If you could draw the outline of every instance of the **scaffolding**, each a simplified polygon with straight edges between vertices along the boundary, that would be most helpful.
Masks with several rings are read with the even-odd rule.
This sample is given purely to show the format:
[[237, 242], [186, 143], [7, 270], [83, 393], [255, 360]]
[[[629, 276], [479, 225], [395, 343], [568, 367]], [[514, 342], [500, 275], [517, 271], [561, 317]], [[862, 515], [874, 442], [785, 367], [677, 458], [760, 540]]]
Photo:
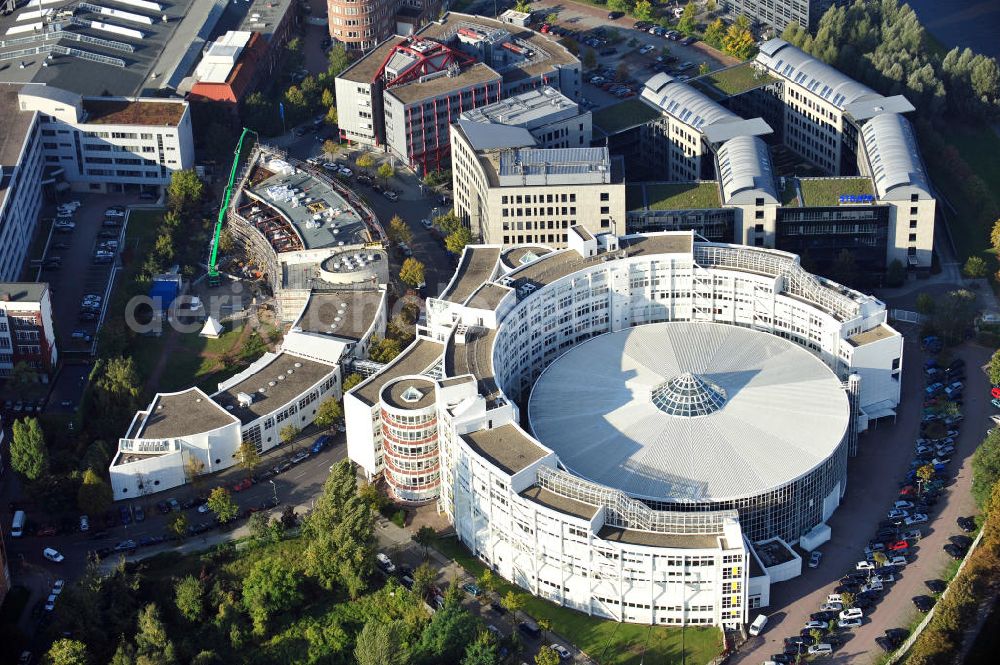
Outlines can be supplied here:
[[738, 512], [734, 510], [706, 511], [674, 511], [654, 510], [644, 503], [628, 496], [619, 490], [588, 481], [563, 471], [542, 465], [536, 472], [537, 483], [540, 487], [561, 496], [592, 505], [606, 507], [605, 524], [615, 527], [661, 533], [682, 535], [703, 534], [722, 534], [724, 525], [738, 520]]

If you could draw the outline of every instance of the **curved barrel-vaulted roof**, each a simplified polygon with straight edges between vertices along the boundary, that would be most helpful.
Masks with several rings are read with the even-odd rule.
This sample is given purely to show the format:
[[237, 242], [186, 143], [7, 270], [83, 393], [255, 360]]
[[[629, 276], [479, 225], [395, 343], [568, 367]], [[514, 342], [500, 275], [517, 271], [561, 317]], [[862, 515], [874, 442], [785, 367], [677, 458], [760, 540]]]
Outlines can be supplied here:
[[755, 61], [766, 67], [774, 74], [803, 87], [842, 110], [848, 105], [868, 97], [882, 97], [876, 91], [854, 80], [827, 64], [781, 39], [772, 39], [762, 44]]
[[704, 94], [664, 73], [659, 73], [650, 78], [646, 83], [642, 92], [642, 98], [678, 120], [693, 127], [700, 132], [714, 123], [743, 121], [741, 117], [716, 102]]
[[767, 203], [779, 203], [770, 156], [765, 142], [757, 136], [737, 136], [725, 142], [718, 150], [718, 166], [724, 201], [728, 204], [753, 204], [755, 199], [763, 196]]
[[547, 368], [535, 384], [529, 399], [529, 420], [535, 437], [555, 452], [569, 471], [637, 497], [676, 502], [722, 500], [755, 495], [790, 484], [825, 463], [843, 442], [850, 420], [850, 406], [839, 379], [821, 360], [793, 342], [762, 332], [716, 323], [674, 322], [645, 325], [598, 336], [571, 349]]
[[876, 116], [868, 121], [862, 129], [862, 140], [868, 155], [875, 187], [880, 199], [908, 199], [911, 194], [916, 193], [923, 198], [931, 196], [929, 184], [920, 156], [918, 146], [911, 124], [899, 114], [888, 113]]

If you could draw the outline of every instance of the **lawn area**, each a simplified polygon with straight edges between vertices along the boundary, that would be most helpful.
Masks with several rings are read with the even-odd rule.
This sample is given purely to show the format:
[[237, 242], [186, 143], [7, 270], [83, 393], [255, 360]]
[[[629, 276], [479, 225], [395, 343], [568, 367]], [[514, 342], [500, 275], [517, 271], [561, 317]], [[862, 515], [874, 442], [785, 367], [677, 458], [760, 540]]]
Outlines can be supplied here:
[[[601, 665], [638, 665], [642, 662], [663, 664], [681, 662], [681, 647], [683, 638], [684, 660], [691, 663], [707, 663], [721, 652], [721, 636], [718, 629], [709, 627], [689, 628], [684, 629], [623, 623], [592, 617], [536, 597], [513, 585], [501, 580], [497, 590], [502, 594], [512, 591], [523, 599], [523, 610], [534, 618], [546, 618], [551, 622], [552, 630], [567, 639]], [[471, 555], [468, 550], [452, 536], [435, 541], [435, 548], [447, 557], [455, 560], [471, 574], [477, 577], [486, 569], [483, 563]]]
[[[700, 182], [638, 185], [644, 189], [648, 210], [697, 209], [716, 208], [721, 206], [718, 184], [714, 181]], [[634, 207], [630, 205], [628, 209], [643, 209], [641, 193], [633, 195], [633, 199], [638, 203]]]
[[798, 180], [805, 206], [838, 206], [840, 195], [855, 195], [874, 194], [872, 183], [868, 178], [854, 177], [850, 178], [802, 178]]
[[968, 191], [966, 182], [948, 166], [946, 162], [925, 153], [925, 163], [934, 185], [955, 209], [955, 213], [941, 200], [937, 208], [945, 215], [961, 264], [970, 256], [984, 252], [989, 246], [989, 237], [995, 213], [1000, 207], [1000, 162], [995, 158], [1000, 152], [1000, 137], [990, 126], [970, 127], [956, 125], [948, 130], [947, 141], [956, 148], [973, 173], [977, 174], [983, 181], [992, 198], [984, 204], [977, 203], [982, 193]]
[[593, 112], [593, 123], [606, 133], [610, 134], [642, 124], [659, 116], [659, 112], [653, 109], [637, 98], [631, 98]]
[[768, 74], [758, 72], [751, 61], [731, 67], [715, 71], [696, 78], [691, 81], [692, 85], [696, 83], [718, 90], [726, 95], [736, 95], [776, 81], [776, 79]]

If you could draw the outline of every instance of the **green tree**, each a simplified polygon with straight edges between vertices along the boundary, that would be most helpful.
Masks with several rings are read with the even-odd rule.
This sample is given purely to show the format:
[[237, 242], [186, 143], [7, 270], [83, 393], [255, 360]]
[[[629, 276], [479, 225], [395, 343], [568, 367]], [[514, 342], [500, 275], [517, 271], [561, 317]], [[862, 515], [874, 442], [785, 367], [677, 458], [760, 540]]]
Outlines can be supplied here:
[[240, 465], [247, 471], [248, 477], [252, 476], [253, 472], [261, 462], [261, 458], [256, 446], [252, 441], [244, 440], [241, 443], [237, 453]]
[[205, 192], [205, 187], [193, 169], [187, 169], [172, 172], [171, 181], [167, 190], [167, 201], [169, 210], [182, 215], [190, 215], [194, 209], [200, 204]]
[[14, 421], [10, 446], [11, 467], [30, 481], [35, 481], [47, 474], [49, 465], [47, 448], [42, 430], [37, 418], [31, 417]]
[[444, 608], [437, 612], [424, 629], [419, 641], [418, 650], [428, 661], [438, 663], [459, 663], [467, 647], [476, 637], [479, 623], [476, 617], [458, 606], [451, 606], [446, 604]]
[[425, 274], [425, 267], [423, 263], [414, 258], [410, 257], [405, 259], [400, 269], [399, 277], [402, 282], [416, 288], [424, 284]]
[[453, 209], [447, 213], [434, 218], [433, 223], [445, 236], [452, 234], [458, 229], [464, 226], [460, 218], [456, 215]]
[[330, 428], [337, 422], [343, 419], [344, 415], [342, 406], [338, 400], [331, 397], [320, 404], [314, 422], [318, 427], [325, 428]]
[[821, 643], [823, 640], [824, 633], [822, 630], [814, 628], [814, 629], [810, 630], [809, 635], [813, 639], [814, 643]]
[[345, 377], [342, 386], [343, 393], [346, 393], [364, 380], [363, 376], [357, 372], [353, 372]]
[[638, 0], [632, 10], [632, 14], [638, 21], [649, 21], [653, 19], [653, 10], [652, 3], [647, 0]]
[[401, 217], [397, 214], [392, 217], [388, 226], [387, 233], [390, 240], [397, 244], [401, 243], [410, 244], [413, 240], [413, 234], [411, 229]]
[[16, 385], [21, 386], [38, 382], [38, 372], [33, 369], [26, 361], [20, 361], [14, 365], [11, 371], [9, 382], [12, 385]]
[[935, 470], [933, 465], [928, 464], [918, 467], [916, 472], [917, 478], [926, 483], [930, 482], [935, 477]]
[[321, 94], [321, 105], [326, 108], [334, 107], [335, 103], [335, 96], [333, 91], [329, 88], [324, 88]]
[[391, 338], [381, 338], [373, 337], [369, 349], [369, 357], [376, 362], [387, 363], [396, 358], [402, 351], [402, 347], [399, 341]]
[[987, 374], [992, 385], [1000, 385], [1000, 350], [996, 350], [992, 355], [987, 366]]
[[330, 590], [336, 585], [343, 586], [352, 598], [357, 598], [365, 588], [374, 565], [375, 548], [374, 517], [370, 506], [359, 496], [354, 466], [347, 459], [334, 467], [328, 476], [321, 494], [315, 501], [314, 508], [302, 529], [308, 543], [302, 557], [307, 575], [314, 578], [324, 588]]
[[588, 71], [595, 69], [598, 63], [596, 51], [592, 48], [587, 48], [583, 50], [581, 62], [585, 70]]
[[445, 238], [445, 244], [447, 251], [460, 256], [466, 245], [472, 243], [472, 236], [470, 230], [463, 226], [457, 229]]
[[424, 562], [415, 569], [413, 575], [414, 584], [413, 582], [412, 592], [419, 598], [425, 598], [431, 587], [436, 581], [437, 577], [437, 570], [427, 562]]
[[372, 155], [367, 152], [360, 154], [355, 161], [356, 165], [361, 169], [365, 169], [366, 170], [371, 168], [375, 165], [375, 161]]
[[607, 0], [607, 6], [609, 10], [626, 13], [631, 9], [631, 0]]
[[558, 14], [554, 12], [545, 15], [544, 22], [550, 24], [555, 24], [558, 20]]
[[272, 534], [269, 523], [268, 515], [263, 512], [254, 512], [247, 521], [247, 527], [252, 541], [258, 544], [270, 542]]
[[524, 604], [524, 598], [520, 593], [516, 593], [513, 591], [509, 591], [501, 598], [501, 605], [512, 614], [513, 614], [523, 608]]
[[711, 23], [707, 27], [704, 34], [704, 41], [717, 49], [721, 49], [723, 45], [723, 39], [726, 34], [726, 27], [721, 18], [717, 18]]
[[755, 54], [756, 50], [756, 44], [754, 40], [753, 35], [749, 29], [741, 28], [734, 24], [729, 27], [722, 41], [724, 51], [729, 54], [742, 60], [747, 60]]
[[369, 620], [365, 624], [357, 638], [354, 654], [357, 665], [402, 665], [407, 661], [405, 651], [402, 647], [400, 636], [400, 627], [397, 622], [389, 621]]
[[205, 586], [203, 582], [191, 575], [187, 575], [176, 582], [174, 588], [175, 604], [182, 617], [193, 623], [200, 623], [204, 615]]
[[255, 634], [264, 635], [272, 616], [291, 610], [301, 602], [302, 596], [299, 586], [299, 575], [284, 561], [276, 557], [269, 557], [260, 560], [253, 564], [242, 583], [242, 592], [243, 604], [253, 623]]
[[474, 641], [469, 644], [466, 648], [464, 656], [461, 665], [496, 665], [499, 661], [498, 646], [496, 638], [490, 631], [484, 630], [479, 632]]
[[385, 184], [391, 178], [395, 175], [395, 171], [391, 164], [387, 162], [384, 162], [378, 167], [377, 171], [377, 175]]
[[301, 433], [301, 429], [291, 423], [279, 431], [279, 436], [283, 443], [287, 444], [296, 439]]
[[413, 540], [422, 547], [425, 561], [428, 557], [429, 553], [429, 547], [436, 541], [436, 532], [430, 525], [422, 525], [413, 536]]
[[486, 567], [477, 579], [478, 586], [489, 594], [495, 591], [498, 585], [498, 581], [492, 570]]
[[703, 76], [711, 72], [711, 66], [707, 62], [703, 62], [699, 64], [698, 70], [699, 76]]
[[112, 432], [117, 431], [126, 426], [140, 406], [139, 398], [143, 382], [131, 357], [114, 357], [97, 361], [91, 373], [91, 388], [86, 394], [87, 405], [84, 410], [87, 415], [87, 424], [90, 429]]
[[178, 514], [170, 523], [169, 528], [171, 532], [175, 534], [178, 538], [183, 539], [188, 535], [189, 522], [185, 514]]
[[714, 13], [717, 9], [718, 6], [716, 0], [707, 0], [706, 5], [706, 11], [709, 13]]
[[986, 262], [981, 256], [973, 255], [968, 258], [963, 268], [963, 272], [965, 276], [971, 279], [978, 279], [985, 278], [988, 273], [988, 268]]
[[99, 515], [109, 510], [113, 501], [113, 493], [111, 487], [93, 470], [89, 468], [84, 471], [81, 484], [77, 496], [77, 504], [81, 512], [88, 515]]
[[517, 0], [514, 9], [519, 12], [526, 13], [531, 12], [531, 0]]
[[63, 638], [54, 642], [45, 655], [42, 661], [43, 665], [88, 665], [91, 661], [88, 653], [86, 644], [78, 640]]
[[166, 627], [161, 618], [159, 609], [155, 603], [148, 603], [139, 613], [137, 620], [137, 628], [135, 638], [137, 663], [154, 663], [158, 665], [171, 665], [176, 662], [175, 648], [167, 633]]
[[333, 126], [337, 126], [339, 122], [338, 109], [334, 106], [330, 106], [327, 111], [324, 117], [324, 122], [329, 125]]
[[684, 6], [683, 12], [677, 24], [677, 29], [686, 34], [690, 34], [694, 32], [696, 26], [697, 8], [694, 2], [690, 2]]
[[898, 259], [894, 259], [888, 266], [886, 271], [885, 282], [888, 287], [899, 287], [905, 282], [906, 272], [902, 262]]
[[322, 149], [324, 156], [328, 159], [333, 159], [340, 150], [341, 146], [338, 142], [328, 139], [323, 142]]
[[962, 341], [967, 330], [971, 327], [978, 312], [975, 295], [970, 291], [962, 289], [949, 292], [936, 300], [934, 313], [931, 318], [931, 324], [946, 343], [956, 344]]
[[875, 551], [872, 555], [873, 562], [877, 567], [881, 567], [885, 565], [888, 561], [888, 557], [884, 553], [880, 551]]
[[220, 523], [225, 524], [235, 519], [239, 512], [239, 508], [227, 488], [220, 486], [213, 489], [209, 495], [207, 503], [208, 508], [213, 512]]
[[992, 247], [1000, 252], [1000, 219], [997, 219], [994, 223], [991, 229], [990, 238]]
[[972, 495], [979, 507], [984, 507], [990, 497], [994, 487], [1000, 479], [1000, 428], [993, 428], [988, 433], [983, 441], [975, 451], [972, 458]]
[[328, 54], [328, 74], [335, 77], [344, 71], [351, 63], [351, 58], [345, 47], [341, 43], [336, 43], [330, 50]]
[[539, 650], [534, 660], [535, 665], [559, 665], [560, 661], [559, 655], [548, 645], [544, 645]]
[[919, 293], [916, 299], [916, 308], [919, 313], [926, 316], [933, 314], [935, 307], [935, 300], [929, 293]]
[[94, 440], [88, 446], [80, 462], [79, 468], [82, 472], [90, 469], [99, 474], [104, 472], [108, 469], [111, 459], [110, 451], [106, 442], [102, 440]]
[[190, 662], [190, 665], [225, 665], [225, 660], [214, 651], [210, 650], [203, 650], [195, 655]]

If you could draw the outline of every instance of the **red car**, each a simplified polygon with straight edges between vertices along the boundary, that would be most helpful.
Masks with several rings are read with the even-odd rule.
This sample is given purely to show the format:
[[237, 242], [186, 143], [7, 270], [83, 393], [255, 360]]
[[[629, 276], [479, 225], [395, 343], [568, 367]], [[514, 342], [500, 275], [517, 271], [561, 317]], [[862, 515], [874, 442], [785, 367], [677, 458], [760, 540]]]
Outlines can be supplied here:
[[896, 542], [891, 543], [887, 546], [889, 551], [896, 551], [906, 549], [910, 546], [906, 540], [901, 540]]
[[908, 496], [916, 494], [917, 490], [912, 486], [907, 486], [903, 487], [898, 494], [902, 497]]
[[993, 387], [991, 390], [991, 394], [993, 398], [1000, 398], [1000, 387]]
[[246, 478], [232, 486], [233, 491], [240, 492], [251, 487], [252, 486], [252, 482], [250, 478]]

